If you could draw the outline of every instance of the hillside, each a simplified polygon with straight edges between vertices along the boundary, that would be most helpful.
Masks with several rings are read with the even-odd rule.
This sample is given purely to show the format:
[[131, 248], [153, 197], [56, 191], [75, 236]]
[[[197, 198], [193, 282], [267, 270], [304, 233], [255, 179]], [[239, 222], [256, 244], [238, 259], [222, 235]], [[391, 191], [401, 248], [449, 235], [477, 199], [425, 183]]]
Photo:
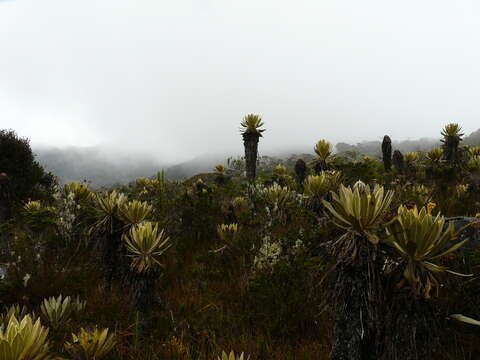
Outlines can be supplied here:
[[[119, 153], [113, 149], [106, 149], [99, 147], [86, 148], [72, 147], [65, 148], [45, 147], [34, 148], [38, 160], [45, 168], [60, 177], [61, 181], [66, 182], [87, 180], [94, 188], [119, 184], [126, 184], [138, 177], [149, 177], [164, 169], [166, 178], [173, 180], [185, 179], [200, 173], [210, 172], [216, 164], [225, 164], [228, 158], [235, 158], [230, 154], [204, 154], [187, 161], [179, 163], [163, 162], [156, 157], [148, 154], [131, 154]], [[337, 153], [353, 152], [360, 156], [365, 155], [381, 158], [381, 140], [365, 141], [355, 144], [340, 142], [335, 145]], [[393, 141], [393, 148], [398, 149], [403, 153], [415, 151], [425, 151], [440, 145], [440, 141], [436, 139], [423, 138], [416, 140]], [[292, 149], [288, 151], [277, 151], [269, 154], [266, 158], [271, 158], [273, 162], [286, 162], [295, 153], [300, 154], [304, 153], [305, 149]], [[465, 144], [480, 145], [480, 129], [467, 136], [463, 139]], [[296, 161], [296, 156], [293, 156], [292, 162]]]

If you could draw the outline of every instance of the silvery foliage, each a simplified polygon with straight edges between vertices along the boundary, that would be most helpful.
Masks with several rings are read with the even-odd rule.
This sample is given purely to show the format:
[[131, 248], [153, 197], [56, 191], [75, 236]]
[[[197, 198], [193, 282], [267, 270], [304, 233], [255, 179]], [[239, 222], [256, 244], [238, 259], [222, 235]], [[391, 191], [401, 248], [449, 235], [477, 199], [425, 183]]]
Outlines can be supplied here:
[[291, 260], [304, 252], [305, 248], [303, 240], [303, 229], [300, 229], [298, 236], [293, 246], [285, 239], [276, 239], [272, 238], [272, 230], [275, 224], [281, 223], [285, 223], [288, 208], [292, 206], [303, 206], [306, 198], [301, 194], [296, 193], [295, 191], [289, 190], [285, 197], [279, 199], [268, 197], [269, 188], [259, 184], [249, 185], [248, 193], [253, 197], [266, 200], [265, 212], [267, 215], [262, 231], [264, 235], [260, 247], [256, 252], [253, 269], [255, 271], [271, 270], [278, 262]]
[[[282, 187], [276, 183], [269, 187], [260, 184], [248, 185], [248, 193], [252, 195], [256, 198], [265, 200], [266, 205], [266, 209], [269, 215], [269, 218], [274, 218], [283, 219], [286, 214], [286, 208], [298, 205], [302, 206], [305, 202], [306, 198], [303, 194], [300, 194], [293, 190], [291, 190], [286, 187]], [[273, 188], [278, 188], [285, 191], [285, 196], [279, 197], [269, 196]]]
[[81, 205], [75, 201], [75, 194], [72, 192], [66, 193], [62, 191], [57, 187], [53, 195], [56, 201], [58, 210], [57, 224], [59, 233], [65, 240], [69, 241], [74, 237], [75, 229], [74, 225], [77, 219], [79, 210], [81, 210]]
[[[77, 219], [77, 215], [81, 207], [74, 199], [74, 194], [71, 192], [67, 195], [58, 185], [54, 190], [53, 196], [55, 200], [58, 215], [55, 220], [59, 234], [67, 241], [73, 239], [75, 231], [75, 227], [74, 225]], [[4, 279], [9, 272], [14, 268], [20, 273], [26, 259], [22, 259], [22, 255], [17, 255], [14, 250], [10, 251], [10, 256], [15, 259], [15, 260], [1, 264], [0, 269], [0, 279]], [[43, 256], [42, 256], [45, 249], [45, 241], [41, 233], [38, 236], [33, 248], [34, 253], [34, 257], [28, 260], [32, 265], [32, 261], [37, 264], [41, 263]], [[25, 273], [22, 278], [24, 287], [27, 286], [33, 274]], [[16, 234], [13, 238], [14, 241], [18, 241], [18, 237]]]
[[280, 240], [272, 240], [271, 236], [265, 235], [263, 239], [262, 243], [254, 259], [254, 271], [271, 270], [275, 265], [281, 261], [287, 261], [295, 259], [299, 255], [303, 254], [306, 248], [302, 239], [297, 238], [293, 246], [289, 246]]
[[280, 260], [282, 253], [282, 248], [279, 242], [272, 241], [271, 237], [267, 235], [263, 238], [263, 242], [256, 255], [254, 259], [254, 270], [261, 271], [261, 270], [270, 269]]

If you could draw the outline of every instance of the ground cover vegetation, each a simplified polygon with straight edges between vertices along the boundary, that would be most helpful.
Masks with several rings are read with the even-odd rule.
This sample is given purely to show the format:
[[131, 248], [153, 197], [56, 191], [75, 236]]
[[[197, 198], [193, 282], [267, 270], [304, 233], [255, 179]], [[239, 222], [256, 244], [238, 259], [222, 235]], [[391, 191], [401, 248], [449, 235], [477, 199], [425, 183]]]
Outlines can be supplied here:
[[323, 139], [312, 145], [311, 155], [283, 160], [257, 156], [262, 137], [269, 135], [260, 115], [249, 114], [239, 123], [246, 156], [229, 160], [206, 173], [183, 181], [167, 181], [162, 173], [114, 188], [93, 191], [87, 183], [75, 182], [62, 185], [36, 163], [28, 142], [13, 131], [0, 131], [0, 359], [216, 359], [224, 360], [269, 359], [480, 359], [480, 304], [478, 272], [480, 263], [479, 223], [480, 219], [480, 146], [462, 144], [463, 134], [459, 124], [448, 124], [441, 130], [439, 146], [424, 151], [401, 153], [387, 135], [379, 146], [380, 157], [334, 152], [331, 143]]

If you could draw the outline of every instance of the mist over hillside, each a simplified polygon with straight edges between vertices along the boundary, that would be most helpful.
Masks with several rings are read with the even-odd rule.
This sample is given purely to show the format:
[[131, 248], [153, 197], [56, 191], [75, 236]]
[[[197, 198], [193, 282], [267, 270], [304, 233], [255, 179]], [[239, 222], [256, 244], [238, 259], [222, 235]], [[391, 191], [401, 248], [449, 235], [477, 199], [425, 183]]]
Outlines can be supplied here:
[[69, 147], [65, 148], [51, 147], [35, 147], [34, 151], [39, 162], [45, 169], [58, 177], [62, 183], [74, 181], [87, 181], [95, 188], [129, 183], [139, 177], [150, 177], [161, 171], [165, 172], [166, 179], [178, 180], [190, 177], [198, 173], [210, 171], [216, 164], [224, 163], [230, 155], [214, 154], [207, 154], [196, 157], [188, 161], [179, 163], [163, 162], [151, 154], [139, 153], [122, 153], [115, 150], [101, 147]]
[[58, 176], [61, 182], [82, 181], [89, 181], [93, 187], [108, 186], [127, 183], [135, 178], [149, 176], [161, 170], [166, 166], [156, 159], [143, 154], [121, 154], [110, 149], [106, 149], [99, 147], [90, 147], [86, 148], [74, 147], [63, 148], [49, 147], [39, 147], [34, 149], [37, 156], [37, 161], [49, 171]]
[[[376, 140], [374, 141], [364, 141], [354, 145], [342, 142], [336, 143], [336, 149], [337, 153], [347, 153], [345, 152], [355, 153], [362, 157], [364, 155], [381, 158], [381, 148], [382, 140]], [[442, 145], [439, 140], [427, 138], [421, 138], [423, 139], [416, 140], [392, 141], [392, 149], [399, 150], [403, 153], [428, 151], [431, 148]]]
[[[151, 154], [139, 153], [122, 153], [116, 150], [99, 147], [89, 147], [85, 148], [75, 147], [62, 148], [50, 147], [38, 147], [34, 149], [38, 160], [45, 168], [59, 177], [62, 182], [79, 181], [89, 181], [93, 187], [111, 186], [118, 184], [125, 184], [139, 177], [149, 177], [163, 170], [167, 178], [171, 180], [179, 180], [188, 178], [199, 173], [210, 172], [216, 164], [226, 164], [228, 157], [237, 158], [242, 154], [220, 153], [206, 153], [184, 162], [177, 163], [163, 162]], [[336, 144], [336, 152], [354, 154], [361, 156], [381, 157], [381, 140], [374, 140], [351, 144], [340, 142]], [[416, 140], [393, 141], [393, 148], [399, 150], [403, 153], [415, 151], [425, 151], [442, 144], [439, 139], [423, 138]], [[284, 159], [290, 158], [294, 154], [304, 154], [313, 153], [313, 146], [304, 146], [296, 148], [287, 148], [262, 152], [260, 143], [260, 156], [266, 156]], [[480, 145], [480, 129], [463, 138], [463, 144], [474, 145]]]
[[[335, 146], [337, 153], [341, 153], [350, 152], [358, 154], [360, 156], [364, 155], [381, 158], [381, 149], [382, 139], [379, 140], [369, 141], [363, 141], [354, 145], [342, 142], [337, 143]], [[399, 149], [402, 153], [413, 152], [420, 152], [427, 151], [434, 147], [438, 147], [442, 145], [440, 139], [426, 138], [421, 138], [419, 139], [410, 139], [398, 141], [399, 140], [392, 139], [392, 148], [395, 150]], [[462, 145], [480, 145], [480, 129], [478, 129], [463, 138]]]

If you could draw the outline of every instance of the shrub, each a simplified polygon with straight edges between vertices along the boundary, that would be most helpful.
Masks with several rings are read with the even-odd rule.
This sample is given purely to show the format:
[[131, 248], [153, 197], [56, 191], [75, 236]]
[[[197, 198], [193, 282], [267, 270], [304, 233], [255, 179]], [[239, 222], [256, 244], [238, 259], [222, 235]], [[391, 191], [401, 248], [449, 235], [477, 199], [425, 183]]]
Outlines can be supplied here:
[[53, 175], [45, 172], [35, 159], [29, 143], [29, 139], [21, 138], [12, 130], [0, 130], [0, 173], [5, 173], [7, 177], [5, 184], [1, 185], [0, 190], [0, 202], [5, 203], [8, 208], [7, 215], [11, 215], [11, 208], [14, 203], [32, 198], [36, 198], [46, 196], [47, 192], [52, 188], [55, 182]]

